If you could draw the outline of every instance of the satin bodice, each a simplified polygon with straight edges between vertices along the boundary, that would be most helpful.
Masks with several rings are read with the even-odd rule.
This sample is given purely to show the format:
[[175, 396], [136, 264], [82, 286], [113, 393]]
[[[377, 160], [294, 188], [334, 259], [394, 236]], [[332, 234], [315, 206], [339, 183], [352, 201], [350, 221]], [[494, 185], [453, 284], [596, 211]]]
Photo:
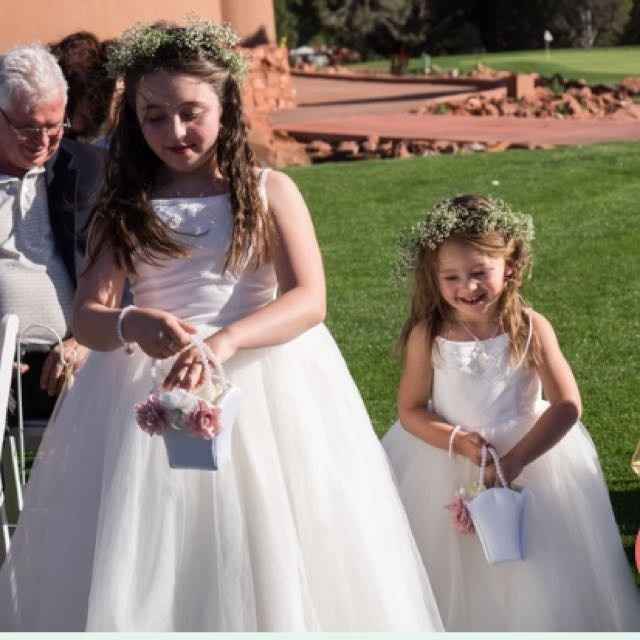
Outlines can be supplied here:
[[503, 334], [494, 338], [481, 341], [457, 342], [438, 337], [434, 346], [432, 359], [434, 370], [432, 394], [432, 406], [434, 411], [449, 423], [482, 433], [497, 449], [510, 448], [529, 429], [546, 406], [542, 400], [541, 383], [536, 371], [525, 363], [511, 363], [510, 358], [508, 337]]
[[152, 203], [155, 212], [176, 234], [177, 239], [189, 248], [188, 257], [166, 259], [155, 266], [141, 261], [136, 264], [137, 274], [130, 280], [135, 305], [161, 309], [194, 323], [224, 326], [267, 304], [274, 299], [277, 289], [276, 273], [271, 263], [256, 269], [250, 267], [235, 274], [224, 270], [224, 264], [231, 239], [233, 223], [229, 194], [195, 198], [155, 199]]

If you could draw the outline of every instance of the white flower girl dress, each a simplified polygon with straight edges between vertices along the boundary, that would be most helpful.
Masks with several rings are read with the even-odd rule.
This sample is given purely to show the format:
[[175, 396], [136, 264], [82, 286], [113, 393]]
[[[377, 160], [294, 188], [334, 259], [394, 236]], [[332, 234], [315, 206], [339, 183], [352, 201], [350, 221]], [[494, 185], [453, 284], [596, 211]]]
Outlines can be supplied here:
[[[0, 575], [0, 630], [47, 631], [397, 631], [442, 630], [439, 614], [386, 458], [346, 364], [327, 329], [321, 324], [283, 345], [240, 352], [226, 364], [227, 375], [243, 392], [243, 402], [233, 434], [231, 461], [217, 472], [169, 469], [163, 437], [151, 437], [136, 425], [133, 406], [149, 393], [151, 360], [139, 350], [130, 358], [122, 349], [108, 353], [92, 353], [53, 423], [47, 429], [27, 487], [25, 509]], [[160, 267], [142, 264], [131, 288], [137, 305], [163, 309], [200, 326], [204, 336], [270, 302], [276, 294], [276, 277], [271, 265], [235, 277], [222, 271], [232, 226], [229, 198], [223, 195], [196, 199], [156, 200], [153, 209], [191, 244], [191, 258], [168, 260]]]
[[[640, 594], [634, 584], [611, 507], [608, 493], [593, 442], [581, 422], [575, 425], [559, 443], [527, 467], [514, 483], [530, 490], [525, 511], [525, 560], [488, 565], [477, 535], [463, 535], [455, 530], [446, 507], [460, 487], [468, 487], [479, 478], [478, 468], [465, 458], [449, 459], [447, 451], [430, 446], [396, 423], [382, 440], [389, 455], [407, 511], [435, 593], [445, 627], [449, 631], [607, 631], [640, 630]], [[533, 368], [510, 365], [508, 338], [504, 334], [485, 341], [456, 342], [437, 337], [433, 357], [434, 373], [431, 408], [448, 422], [478, 431], [503, 455], [518, 442], [548, 405], [541, 397], [541, 381]]]

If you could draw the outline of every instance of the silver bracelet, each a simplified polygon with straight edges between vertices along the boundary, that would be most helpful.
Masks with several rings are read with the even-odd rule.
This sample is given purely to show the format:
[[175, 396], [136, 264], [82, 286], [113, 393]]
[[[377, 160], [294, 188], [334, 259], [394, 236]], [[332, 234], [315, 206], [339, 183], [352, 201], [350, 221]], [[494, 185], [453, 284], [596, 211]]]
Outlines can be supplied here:
[[116, 327], [116, 333], [119, 340], [122, 344], [125, 350], [128, 355], [133, 355], [134, 351], [133, 343], [127, 342], [124, 337], [122, 331], [122, 327], [125, 316], [131, 311], [137, 308], [136, 305], [129, 305], [123, 308], [122, 308], [118, 316]]

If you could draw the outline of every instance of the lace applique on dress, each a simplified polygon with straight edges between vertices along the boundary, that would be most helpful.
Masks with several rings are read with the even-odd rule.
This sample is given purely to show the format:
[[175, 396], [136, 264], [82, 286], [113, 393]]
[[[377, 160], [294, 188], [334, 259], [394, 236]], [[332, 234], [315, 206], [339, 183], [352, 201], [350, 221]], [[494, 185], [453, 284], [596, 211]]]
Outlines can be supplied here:
[[509, 368], [509, 350], [504, 348], [501, 343], [505, 338], [504, 334], [490, 340], [470, 342], [455, 342], [439, 337], [437, 347], [433, 353], [432, 362], [434, 367], [445, 370], [457, 370], [473, 376], [482, 376], [488, 374], [495, 376], [506, 375]]
[[[178, 232], [196, 236], [203, 235], [209, 231], [212, 221], [206, 197], [191, 201], [154, 200], [154, 210], [160, 219], [171, 229]], [[206, 209], [206, 215], [202, 214]]]
[[471, 375], [478, 376], [489, 374], [497, 378], [503, 378], [522, 366], [531, 343], [533, 329], [531, 320], [529, 318], [529, 331], [523, 354], [518, 363], [514, 365], [511, 361], [508, 336], [504, 333], [485, 340], [480, 340], [463, 324], [463, 328], [474, 338], [473, 342], [466, 341], [462, 342], [451, 341], [438, 335], [436, 348], [433, 350], [432, 363], [434, 367], [444, 370], [458, 370]]
[[504, 369], [504, 350], [492, 351], [482, 342], [476, 341], [472, 348], [463, 353], [463, 365], [466, 371], [474, 375], [482, 375], [488, 372], [496, 373], [500, 369]]

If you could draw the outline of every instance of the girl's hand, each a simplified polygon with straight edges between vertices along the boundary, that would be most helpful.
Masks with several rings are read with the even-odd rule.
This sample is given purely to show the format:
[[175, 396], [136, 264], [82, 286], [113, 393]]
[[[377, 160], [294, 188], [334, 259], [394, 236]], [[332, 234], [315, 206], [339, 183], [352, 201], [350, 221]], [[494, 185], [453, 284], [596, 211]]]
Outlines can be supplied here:
[[204, 383], [205, 379], [205, 368], [203, 364], [201, 354], [194, 346], [182, 352], [176, 360], [171, 370], [163, 382], [163, 388], [170, 390], [177, 386], [189, 391], [196, 389]]
[[[189, 391], [196, 389], [204, 383], [206, 374], [201, 355], [198, 349], [191, 347], [180, 354], [163, 383], [163, 387], [169, 390], [177, 386]], [[219, 363], [223, 363], [233, 356], [237, 350], [226, 330], [222, 329], [205, 340], [207, 345], [215, 355]]]
[[[481, 454], [483, 446], [488, 446], [491, 444], [477, 432], [471, 431], [467, 431], [461, 430], [456, 436], [454, 440], [453, 447], [455, 452], [467, 458], [477, 466], [481, 466]], [[486, 463], [487, 471], [493, 463], [489, 456]]]
[[177, 354], [190, 344], [192, 335], [197, 332], [195, 327], [171, 314], [160, 310], [144, 308], [139, 308], [131, 311], [126, 315], [123, 321], [122, 332], [126, 341], [135, 342], [139, 345], [143, 352], [153, 358], [160, 359], [168, 358]]
[[[521, 473], [525, 466], [522, 464], [513, 456], [507, 454], [500, 459], [500, 464], [507, 486], [511, 484]], [[497, 477], [495, 465], [490, 466], [492, 467], [487, 466], [485, 474], [485, 485], [487, 488], [495, 486], [502, 486]]]
[[[44, 362], [41, 373], [40, 384], [41, 389], [47, 392], [49, 396], [55, 396], [60, 392], [66, 373], [61, 359], [60, 346], [57, 345], [52, 348]], [[77, 343], [76, 339], [72, 337], [62, 342], [62, 354], [65, 361], [71, 364], [72, 368], [72, 373], [76, 373], [79, 368], [84, 364], [89, 353], [87, 348]]]

